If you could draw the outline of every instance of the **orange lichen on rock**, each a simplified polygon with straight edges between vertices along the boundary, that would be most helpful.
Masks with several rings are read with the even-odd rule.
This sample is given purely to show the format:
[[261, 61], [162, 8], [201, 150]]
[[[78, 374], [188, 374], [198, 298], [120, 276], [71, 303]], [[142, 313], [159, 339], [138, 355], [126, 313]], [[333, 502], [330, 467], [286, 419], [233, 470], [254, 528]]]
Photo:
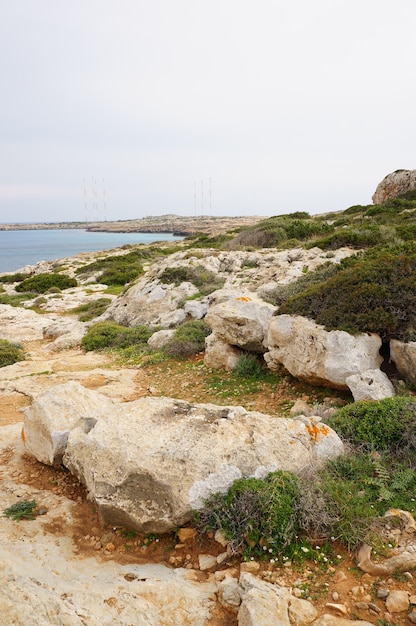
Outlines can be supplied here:
[[330, 428], [323, 424], [306, 424], [306, 428], [310, 436], [313, 441], [317, 442], [318, 438], [320, 434], [324, 436], [328, 435]]
[[24, 444], [25, 446], [26, 444], [25, 434], [24, 431], [24, 427], [22, 427], [21, 432], [21, 438]]
[[251, 298], [244, 296], [240, 296], [242, 297], [237, 297], [236, 300], [244, 302], [250, 302], [251, 300]]

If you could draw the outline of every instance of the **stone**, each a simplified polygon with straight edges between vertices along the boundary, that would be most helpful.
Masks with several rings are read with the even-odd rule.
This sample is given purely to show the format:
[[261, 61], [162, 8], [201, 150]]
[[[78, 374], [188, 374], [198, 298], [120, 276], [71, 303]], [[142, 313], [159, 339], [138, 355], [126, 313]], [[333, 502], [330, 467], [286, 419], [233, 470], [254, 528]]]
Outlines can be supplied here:
[[227, 575], [218, 585], [218, 600], [221, 605], [232, 610], [237, 611], [241, 603], [241, 588], [236, 579], [232, 577]]
[[251, 476], [262, 477], [278, 469], [300, 471], [324, 458], [332, 458], [342, 452], [344, 446], [336, 433], [321, 422], [284, 418], [277, 419], [261, 413], [246, 411], [243, 407], [206, 404], [192, 404], [171, 398], [147, 397], [129, 402], [110, 400], [99, 392], [87, 389], [76, 383], [66, 383], [54, 387], [39, 395], [34, 403], [26, 409], [24, 429], [27, 450], [43, 463], [54, 464], [62, 462], [86, 487], [90, 497], [95, 503], [104, 524], [129, 527], [140, 532], [167, 532], [193, 519], [193, 510], [203, 508], [205, 499], [212, 493], [226, 492], [236, 479]]
[[76, 382], [69, 382], [54, 387], [44, 393], [28, 407], [24, 409], [24, 439], [27, 451], [34, 456], [41, 462], [50, 465], [60, 465], [67, 443], [69, 432], [77, 423], [84, 432], [92, 428], [101, 415], [111, 413], [113, 405], [112, 401], [104, 396], [88, 389]]
[[240, 295], [219, 304], [210, 307], [205, 317], [206, 324], [210, 327], [217, 338], [231, 345], [237, 346], [245, 350], [263, 353], [265, 349], [265, 338], [267, 334], [268, 323], [277, 308], [263, 301], [254, 294]]
[[204, 362], [207, 367], [213, 369], [224, 369], [231, 371], [235, 369], [242, 354], [244, 354], [242, 350], [234, 346], [232, 346], [220, 339], [219, 339], [214, 333], [205, 338], [205, 349]]
[[380, 337], [374, 334], [363, 334], [351, 335], [344, 331], [326, 331], [323, 326], [318, 325], [313, 321], [301, 316], [285, 315], [276, 315], [270, 319], [267, 340], [268, 351], [264, 356], [269, 368], [273, 370], [282, 365], [295, 377], [311, 384], [317, 384], [342, 389], [349, 389], [346, 380], [349, 376], [362, 373], [370, 369], [378, 369], [382, 361], [379, 351], [382, 343]]
[[208, 554], [199, 554], [198, 557], [199, 568], [201, 571], [205, 571], [210, 569], [217, 565], [217, 561], [216, 556], [215, 556]]
[[241, 605], [238, 612], [238, 626], [269, 626], [272, 624], [279, 624], [279, 626], [290, 626], [288, 610], [288, 606], [290, 595], [287, 589], [262, 581], [247, 573], [243, 573], [240, 577], [240, 585], [243, 589]]
[[206, 314], [209, 308], [209, 303], [207, 298], [200, 300], [189, 300], [185, 302], [184, 309], [185, 316], [189, 316], [193, 319], [202, 319]]
[[416, 611], [414, 610], [410, 612], [407, 617], [412, 624], [416, 624]]
[[386, 374], [379, 369], [370, 369], [358, 374], [351, 375], [346, 378], [346, 382], [352, 393], [354, 401], [369, 400], [381, 400], [395, 395], [395, 391], [393, 386]]
[[347, 615], [348, 613], [347, 607], [343, 604], [339, 603], [325, 603], [325, 608], [329, 609], [340, 615]]
[[390, 342], [390, 355], [391, 361], [393, 361], [400, 375], [406, 380], [413, 383], [416, 383], [416, 342], [411, 342], [405, 343], [395, 339], [391, 339]]
[[175, 330], [170, 329], [163, 330], [157, 331], [149, 338], [147, 342], [150, 347], [155, 350], [161, 349], [172, 339], [175, 334]]
[[397, 613], [409, 610], [410, 605], [409, 598], [410, 594], [406, 591], [400, 590], [391, 590], [386, 600], [386, 606], [387, 610], [391, 613]]
[[192, 540], [197, 534], [197, 532], [192, 528], [179, 528], [177, 532], [178, 538], [180, 542], [184, 542]]
[[304, 626], [313, 622], [317, 618], [318, 612], [317, 610], [310, 601], [300, 598], [293, 597], [289, 601], [288, 614], [290, 619], [290, 623], [296, 626]]
[[372, 197], [373, 203], [376, 204], [382, 204], [388, 200], [406, 193], [416, 188], [416, 170], [396, 170], [385, 177], [378, 185], [375, 192]]

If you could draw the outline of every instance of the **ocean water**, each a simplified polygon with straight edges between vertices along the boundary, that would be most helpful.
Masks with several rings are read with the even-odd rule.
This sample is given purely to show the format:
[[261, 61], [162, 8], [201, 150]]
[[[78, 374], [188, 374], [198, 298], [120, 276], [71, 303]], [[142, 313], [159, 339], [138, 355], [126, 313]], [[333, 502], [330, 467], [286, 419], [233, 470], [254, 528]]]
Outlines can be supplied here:
[[156, 241], [166, 241], [171, 242], [183, 238], [166, 233], [120, 233], [90, 232], [80, 229], [64, 229], [50, 230], [24, 230], [0, 231], [0, 273], [13, 272], [27, 265], [33, 265], [42, 260], [54, 260], [73, 256], [82, 252], [90, 252], [116, 248], [126, 244], [149, 243]]

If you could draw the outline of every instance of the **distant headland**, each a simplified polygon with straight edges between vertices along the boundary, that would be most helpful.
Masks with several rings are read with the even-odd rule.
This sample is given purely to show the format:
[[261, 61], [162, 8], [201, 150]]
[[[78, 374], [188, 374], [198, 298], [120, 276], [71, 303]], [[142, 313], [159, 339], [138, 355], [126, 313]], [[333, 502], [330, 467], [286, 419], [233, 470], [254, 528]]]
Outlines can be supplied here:
[[148, 216], [140, 219], [109, 221], [86, 222], [30, 223], [16, 223], [0, 224], [0, 231], [13, 230], [84, 229], [91, 232], [107, 232], [132, 233], [136, 232], [151, 233], [169, 233], [185, 236], [199, 232], [211, 235], [218, 234], [232, 229], [251, 225], [265, 218], [258, 216], [221, 217], [213, 216], [199, 216], [187, 217], [170, 214], [158, 216]]

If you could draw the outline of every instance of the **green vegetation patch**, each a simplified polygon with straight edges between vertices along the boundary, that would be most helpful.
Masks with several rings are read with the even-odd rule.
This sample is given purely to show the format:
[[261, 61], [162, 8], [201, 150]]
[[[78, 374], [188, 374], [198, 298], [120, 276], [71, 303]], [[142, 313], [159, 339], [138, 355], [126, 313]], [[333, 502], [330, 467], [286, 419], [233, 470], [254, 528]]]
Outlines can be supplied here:
[[177, 248], [161, 248], [153, 246], [139, 248], [122, 255], [110, 255], [97, 260], [90, 264], [77, 269], [76, 273], [85, 277], [91, 276], [96, 273], [100, 272], [99, 281], [101, 283], [113, 286], [118, 285], [124, 285], [136, 279], [143, 274], [143, 262], [161, 256], [173, 253]]
[[37, 504], [35, 500], [30, 501], [28, 500], [23, 500], [18, 502], [17, 502], [4, 510], [3, 515], [11, 518], [16, 521], [19, 521], [23, 519], [28, 520], [34, 520], [37, 515]]
[[89, 302], [79, 306], [71, 310], [71, 313], [77, 314], [80, 321], [86, 322], [91, 320], [101, 315], [107, 308], [112, 302], [111, 298], [107, 298], [103, 297], [103, 298], [94, 299]]
[[4, 339], [0, 339], [0, 367], [11, 365], [17, 362], [25, 359], [24, 348], [19, 344], [10, 342]]
[[198, 288], [201, 295], [207, 295], [218, 289], [222, 288], [225, 282], [218, 277], [218, 276], [203, 266], [204, 265], [197, 265], [179, 266], [166, 268], [159, 277], [162, 282], [166, 284], [174, 283], [177, 286], [184, 282], [190, 282]]
[[370, 332], [379, 334], [384, 341], [394, 337], [400, 340], [412, 340], [415, 335], [416, 321], [416, 243], [379, 246], [360, 255], [343, 260], [339, 266], [339, 271], [324, 282], [313, 285], [282, 303], [279, 313], [301, 315], [312, 319], [329, 330], [338, 329], [345, 330], [351, 333]]
[[249, 552], [263, 545], [269, 549], [271, 553], [275, 554], [295, 538], [295, 523], [296, 503], [299, 493], [298, 479], [292, 472], [278, 471], [268, 475], [265, 479], [245, 478], [235, 481], [226, 494], [216, 493], [206, 500], [203, 510], [199, 512], [198, 519], [199, 526], [205, 530], [221, 530], [229, 541], [233, 551], [244, 549]]
[[205, 338], [209, 335], [211, 331], [205, 323], [201, 320], [192, 320], [177, 327], [175, 334], [163, 348], [164, 353], [173, 357], [187, 357], [197, 353], [203, 351], [205, 347]]
[[52, 289], [67, 289], [72, 287], [76, 287], [78, 283], [75, 279], [62, 274], [48, 273], [44, 273], [25, 279], [19, 284], [15, 288], [17, 292], [24, 292], [45, 293]]
[[0, 283], [9, 283], [20, 282], [28, 278], [28, 274], [26, 273], [16, 273], [12, 274], [8, 274], [1, 276], [0, 277]]
[[111, 348], [112, 349], [124, 349], [133, 346], [144, 346], [154, 331], [143, 325], [135, 327], [128, 327], [120, 325], [112, 321], [103, 321], [92, 325], [88, 330], [81, 343], [86, 351], [98, 350]]
[[313, 237], [320, 236], [331, 231], [333, 228], [326, 223], [310, 217], [308, 213], [302, 212], [296, 212], [292, 214], [272, 217], [240, 231], [230, 243], [228, 247], [232, 249], [243, 247], [263, 248], [278, 247], [290, 241], [303, 242], [308, 240]]

